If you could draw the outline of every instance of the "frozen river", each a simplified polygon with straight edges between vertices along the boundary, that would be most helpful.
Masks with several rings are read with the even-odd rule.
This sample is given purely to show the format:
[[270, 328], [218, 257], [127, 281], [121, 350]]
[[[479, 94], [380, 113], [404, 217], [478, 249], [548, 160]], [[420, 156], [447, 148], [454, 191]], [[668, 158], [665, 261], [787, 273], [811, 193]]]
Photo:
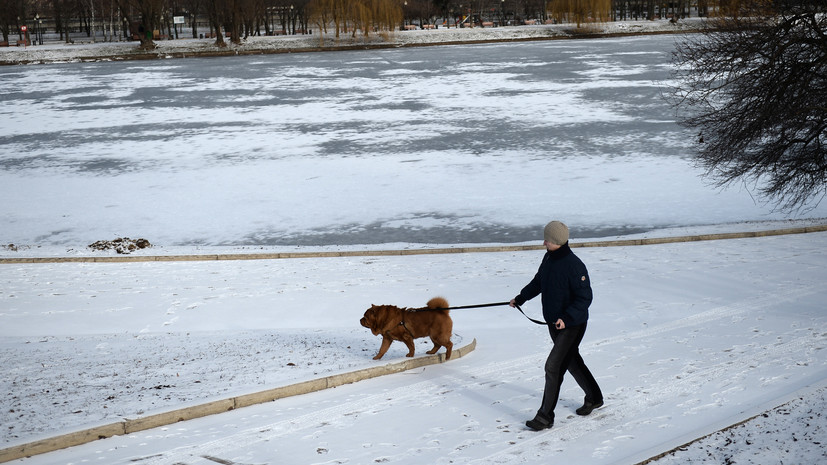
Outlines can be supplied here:
[[[1, 243], [79, 246], [114, 237], [142, 237], [163, 245], [327, 245], [331, 244], [517, 242], [538, 239], [538, 229], [554, 216], [572, 224], [572, 237], [594, 237], [673, 227], [788, 218], [755, 200], [749, 184], [720, 191], [709, 186], [690, 162], [693, 135], [680, 128], [662, 95], [668, 83], [674, 35], [616, 39], [556, 41], [217, 58], [14, 66], [0, 67], [0, 181]], [[807, 212], [804, 217], [826, 217], [827, 205]]]

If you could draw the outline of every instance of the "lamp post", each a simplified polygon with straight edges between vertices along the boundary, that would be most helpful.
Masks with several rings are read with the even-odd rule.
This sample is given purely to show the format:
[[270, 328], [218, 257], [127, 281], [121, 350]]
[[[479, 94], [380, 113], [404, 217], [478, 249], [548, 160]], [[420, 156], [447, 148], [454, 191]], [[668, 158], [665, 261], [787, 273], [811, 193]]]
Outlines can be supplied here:
[[39, 16], [37, 14], [35, 18], [37, 22], [37, 33], [38, 43], [39, 45], [43, 45], [43, 28], [42, 24], [43, 20]]

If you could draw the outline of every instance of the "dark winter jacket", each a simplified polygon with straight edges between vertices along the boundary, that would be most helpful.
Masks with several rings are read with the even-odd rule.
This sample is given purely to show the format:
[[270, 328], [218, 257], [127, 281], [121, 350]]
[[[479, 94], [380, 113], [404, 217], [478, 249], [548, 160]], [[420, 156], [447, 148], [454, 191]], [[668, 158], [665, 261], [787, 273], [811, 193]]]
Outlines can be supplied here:
[[568, 242], [555, 251], [546, 253], [537, 273], [530, 283], [523, 288], [515, 300], [518, 306], [542, 293], [543, 314], [546, 322], [553, 325], [558, 319], [562, 319], [566, 326], [577, 326], [587, 322], [589, 315], [588, 310], [593, 298], [588, 272], [584, 264], [571, 250]]

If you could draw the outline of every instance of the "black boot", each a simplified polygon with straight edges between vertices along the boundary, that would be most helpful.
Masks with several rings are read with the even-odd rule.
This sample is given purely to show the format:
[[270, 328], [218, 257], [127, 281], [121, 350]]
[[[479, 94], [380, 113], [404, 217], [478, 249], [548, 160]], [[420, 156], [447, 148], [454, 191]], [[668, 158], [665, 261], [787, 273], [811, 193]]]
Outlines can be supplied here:
[[535, 431], [539, 431], [553, 427], [553, 417], [549, 417], [541, 412], [538, 412], [535, 417], [535, 418], [526, 422], [526, 426]]
[[602, 407], [604, 404], [603, 400], [599, 400], [595, 402], [592, 402], [588, 400], [584, 400], [584, 405], [575, 410], [578, 415], [584, 416], [588, 415], [595, 409]]

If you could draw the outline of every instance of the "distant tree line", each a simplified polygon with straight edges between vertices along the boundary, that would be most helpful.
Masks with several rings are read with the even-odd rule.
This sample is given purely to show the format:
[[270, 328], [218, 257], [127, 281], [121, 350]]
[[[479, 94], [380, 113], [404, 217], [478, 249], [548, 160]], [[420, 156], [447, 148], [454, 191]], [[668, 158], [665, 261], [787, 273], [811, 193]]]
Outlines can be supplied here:
[[[225, 38], [236, 43], [251, 35], [299, 34], [309, 32], [313, 29], [322, 34], [369, 34], [397, 29], [404, 25], [469, 26], [481, 25], [483, 21], [495, 24], [522, 24], [527, 20], [580, 23], [616, 20], [632, 20], [688, 17], [690, 13], [705, 16], [733, 10], [742, 0], [317, 0], [3, 0], [0, 4], [0, 28], [4, 42], [8, 42], [11, 35], [23, 39], [22, 27], [27, 25], [30, 33], [47, 27], [68, 43], [71, 34], [82, 33], [93, 40], [99, 37], [109, 41], [122, 37], [141, 41], [145, 46], [153, 46], [159, 36], [174, 37], [180, 34], [195, 37], [206, 36], [215, 38], [218, 45], [224, 44]], [[186, 18], [185, 24], [174, 24], [175, 17]]]

